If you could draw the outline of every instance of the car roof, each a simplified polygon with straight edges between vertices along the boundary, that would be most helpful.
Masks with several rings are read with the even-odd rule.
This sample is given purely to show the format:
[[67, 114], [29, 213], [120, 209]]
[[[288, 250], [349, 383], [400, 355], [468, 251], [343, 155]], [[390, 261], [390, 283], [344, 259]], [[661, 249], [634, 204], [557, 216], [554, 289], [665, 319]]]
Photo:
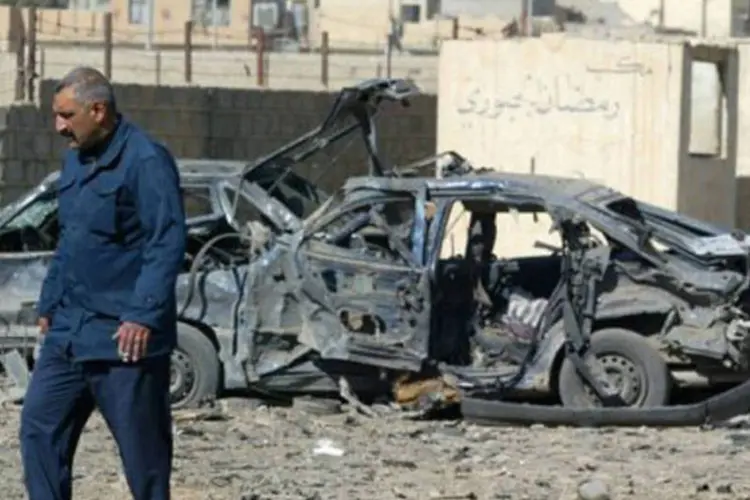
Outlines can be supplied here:
[[438, 196], [442, 190], [447, 192], [480, 190], [484, 188], [501, 190], [513, 194], [547, 197], [576, 198], [590, 192], [617, 194], [622, 194], [606, 186], [587, 179], [546, 175], [485, 171], [478, 174], [459, 175], [442, 178], [430, 177], [383, 177], [361, 176], [349, 178], [344, 185], [344, 191], [366, 188], [387, 191], [404, 191], [417, 192], [425, 187]]
[[[234, 160], [191, 159], [180, 158], [176, 160], [181, 179], [189, 183], [205, 181], [211, 181], [236, 177], [240, 174], [247, 165], [247, 162]], [[44, 184], [49, 184], [56, 181], [59, 177], [61, 171], [54, 171], [47, 176], [42, 182]]]
[[236, 160], [187, 159], [182, 158], [176, 160], [180, 175], [185, 178], [222, 178], [235, 177], [239, 176], [249, 163]]

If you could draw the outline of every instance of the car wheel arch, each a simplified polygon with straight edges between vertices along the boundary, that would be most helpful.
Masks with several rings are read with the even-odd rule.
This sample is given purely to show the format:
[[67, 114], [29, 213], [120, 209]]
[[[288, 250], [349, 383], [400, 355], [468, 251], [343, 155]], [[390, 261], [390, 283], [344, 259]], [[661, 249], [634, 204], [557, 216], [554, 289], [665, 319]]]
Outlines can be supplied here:
[[[633, 312], [633, 313], [620, 316], [608, 316], [596, 319], [593, 325], [591, 334], [594, 335], [599, 331], [612, 328], [619, 328], [633, 331], [647, 337], [659, 334], [661, 330], [653, 325], [663, 325], [668, 316], [668, 312], [645, 313]], [[557, 345], [550, 346], [554, 349], [548, 371], [548, 384], [547, 389], [552, 393], [557, 396], [559, 373], [565, 358], [565, 341], [561, 320], [553, 325], [550, 331], [556, 338], [552, 342]]]
[[180, 318], [178, 321], [178, 330], [180, 322], [181, 323], [200, 331], [212, 344], [218, 353], [220, 346], [217, 334], [213, 328], [207, 324], [200, 321], [187, 319], [185, 318]]
[[[223, 391], [223, 368], [219, 358], [217, 338], [212, 328], [205, 324], [179, 319], [178, 324], [178, 335], [176, 348], [172, 353], [172, 373], [175, 377], [174, 382], [170, 381], [170, 394], [173, 408], [187, 408], [199, 406], [208, 400], [215, 399]], [[173, 393], [173, 389], [180, 392]]]

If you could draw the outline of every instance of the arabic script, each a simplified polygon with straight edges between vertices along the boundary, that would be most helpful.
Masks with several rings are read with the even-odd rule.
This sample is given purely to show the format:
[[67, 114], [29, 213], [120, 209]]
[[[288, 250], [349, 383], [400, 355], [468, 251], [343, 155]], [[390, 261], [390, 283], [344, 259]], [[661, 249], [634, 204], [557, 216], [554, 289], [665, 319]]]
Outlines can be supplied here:
[[653, 72], [651, 68], [644, 65], [627, 57], [622, 57], [613, 65], [600, 67], [588, 65], [586, 67], [586, 71], [590, 73], [613, 74], [635, 74], [642, 76], [651, 75]]
[[553, 112], [572, 114], [578, 114], [585, 113], [602, 115], [606, 119], [611, 120], [618, 116], [620, 109], [619, 103], [610, 99], [593, 97], [584, 92], [581, 86], [574, 84], [570, 76], [559, 76], [552, 79], [549, 84], [527, 77], [523, 89], [508, 96], [490, 94], [486, 89], [477, 85], [470, 88], [469, 92], [458, 102], [457, 112], [462, 115], [474, 115], [489, 119], [496, 119], [507, 113], [519, 110], [526, 111], [528, 116], [532, 113], [543, 115]]

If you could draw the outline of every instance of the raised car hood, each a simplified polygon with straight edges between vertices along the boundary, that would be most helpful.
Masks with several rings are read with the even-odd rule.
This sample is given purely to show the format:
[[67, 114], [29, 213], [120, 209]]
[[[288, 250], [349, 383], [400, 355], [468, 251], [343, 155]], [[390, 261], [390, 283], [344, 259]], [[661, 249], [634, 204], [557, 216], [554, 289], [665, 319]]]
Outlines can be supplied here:
[[[392, 168], [384, 164], [378, 152], [374, 120], [382, 102], [396, 102], [407, 107], [409, 98], [419, 93], [419, 89], [410, 80], [398, 79], [370, 79], [352, 87], [344, 87], [335, 98], [331, 110], [319, 126], [277, 150], [249, 164], [241, 174], [242, 189], [237, 191], [253, 192], [251, 201], [276, 228], [286, 231], [301, 227], [303, 221], [330, 197], [314, 183], [292, 171], [294, 167], [342, 139], [356, 133], [361, 135], [369, 158], [370, 175], [388, 175]], [[335, 164], [331, 161], [324, 167], [326, 171], [318, 173], [317, 178], [322, 178]], [[259, 195], [259, 190], [265, 191], [265, 196]]]

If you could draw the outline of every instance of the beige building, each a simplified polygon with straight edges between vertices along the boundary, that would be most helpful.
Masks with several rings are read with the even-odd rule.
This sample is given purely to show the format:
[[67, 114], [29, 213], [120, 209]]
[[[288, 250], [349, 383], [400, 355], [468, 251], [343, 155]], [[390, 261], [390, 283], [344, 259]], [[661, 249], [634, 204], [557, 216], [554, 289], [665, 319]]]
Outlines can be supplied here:
[[[184, 39], [185, 21], [194, 21], [193, 44], [247, 47], [255, 44], [254, 29], [262, 27], [269, 38], [286, 38], [292, 42], [318, 49], [323, 31], [328, 33], [331, 46], [354, 49], [382, 50], [393, 27], [391, 20], [402, 20], [401, 43], [411, 48], [436, 49], [441, 40], [452, 38], [499, 38], [513, 18], [491, 14], [443, 16], [435, 9], [438, 2], [431, 0], [248, 0], [241, 2], [234, 0], [193, 0], [186, 2], [171, 0], [72, 0], [68, 9], [39, 8], [37, 26], [39, 42], [71, 41], [103, 43], [103, 14], [110, 11], [113, 15], [114, 43], [126, 44], [182, 45]], [[12, 24], [10, 8], [3, 6], [0, 10], [0, 36], [9, 36]], [[522, 5], [522, 0], [510, 0], [512, 4]], [[28, 20], [28, 9], [24, 9], [23, 16]], [[459, 28], [456, 34], [456, 21]]]
[[695, 0], [691, 1], [679, 0], [615, 0], [619, 7], [630, 19], [632, 23], [645, 23], [670, 29], [689, 31], [701, 36], [710, 37], [739, 37], [748, 35], [748, 2], [744, 0]]
[[[732, 227], [736, 219], [736, 172], [739, 89], [737, 48], [695, 43], [686, 40], [614, 41], [574, 38], [556, 34], [534, 39], [495, 41], [448, 41], [441, 48], [439, 73], [438, 150], [456, 150], [475, 163], [505, 171], [583, 177], [592, 179], [649, 202]], [[530, 250], [534, 240], [550, 241], [548, 217], [504, 217], [499, 223], [514, 238], [499, 242], [501, 254]], [[456, 223], [456, 248], [463, 248], [464, 223]]]
[[[37, 9], [37, 35], [39, 43], [52, 42], [72, 42], [101, 44], [104, 40], [104, 13], [111, 10], [113, 22], [113, 40], [115, 44], [147, 44], [150, 40], [153, 44], [166, 45], [182, 45], [185, 39], [185, 22], [191, 19], [196, 19], [192, 37], [195, 45], [249, 46], [250, 2], [226, 4], [219, 12], [216, 25], [206, 21], [206, 16], [194, 9], [190, 2], [177, 2], [173, 0], [153, 0], [153, 17], [149, 18], [146, 0], [77, 0], [73, 7], [87, 7], [85, 8], [55, 9]], [[7, 38], [13, 31], [13, 20], [10, 7], [2, 6], [0, 10], [0, 32]], [[23, 20], [28, 23], [29, 9], [22, 9]]]
[[459, 10], [450, 14], [441, 14], [438, 8], [441, 2], [430, 0], [347, 0], [321, 0], [319, 6], [311, 13], [313, 21], [311, 27], [313, 41], [322, 30], [328, 32], [333, 46], [346, 46], [372, 48], [384, 45], [391, 28], [391, 19], [402, 21], [402, 44], [407, 47], [418, 47], [428, 49], [437, 49], [442, 41], [455, 37], [464, 39], [485, 38], [500, 38], [504, 36], [503, 30], [517, 17], [523, 4], [523, 0], [497, 0], [496, 4], [508, 3], [518, 6], [518, 9], [485, 9], [481, 13], [467, 9]]
[[[194, 21], [193, 41], [196, 45], [213, 46], [246, 47], [254, 45], [253, 28], [262, 27], [270, 37], [283, 38], [289, 43], [316, 48], [320, 45], [322, 33], [327, 32], [332, 47], [382, 50], [393, 28], [392, 19], [402, 23], [396, 28], [401, 34], [402, 46], [414, 49], [435, 49], [446, 39], [502, 38], [511, 23], [523, 15], [524, 0], [243, 0], [191, 0], [187, 2], [172, 0], [71, 0], [68, 9], [39, 9], [37, 28], [40, 42], [73, 41], [99, 43], [103, 41], [103, 12], [113, 12], [114, 43], [131, 44], [182, 45], [185, 21]], [[579, 7], [595, 21], [598, 10], [591, 6], [606, 6], [621, 13], [617, 22], [627, 25], [644, 25], [689, 31], [707, 36], [746, 36], [747, 30], [748, 2], [743, 0], [587, 0], [534, 0], [536, 21], [546, 30], [554, 29], [551, 16], [565, 6]], [[9, 7], [0, 7], [0, 36], [9, 36], [11, 23]]]

